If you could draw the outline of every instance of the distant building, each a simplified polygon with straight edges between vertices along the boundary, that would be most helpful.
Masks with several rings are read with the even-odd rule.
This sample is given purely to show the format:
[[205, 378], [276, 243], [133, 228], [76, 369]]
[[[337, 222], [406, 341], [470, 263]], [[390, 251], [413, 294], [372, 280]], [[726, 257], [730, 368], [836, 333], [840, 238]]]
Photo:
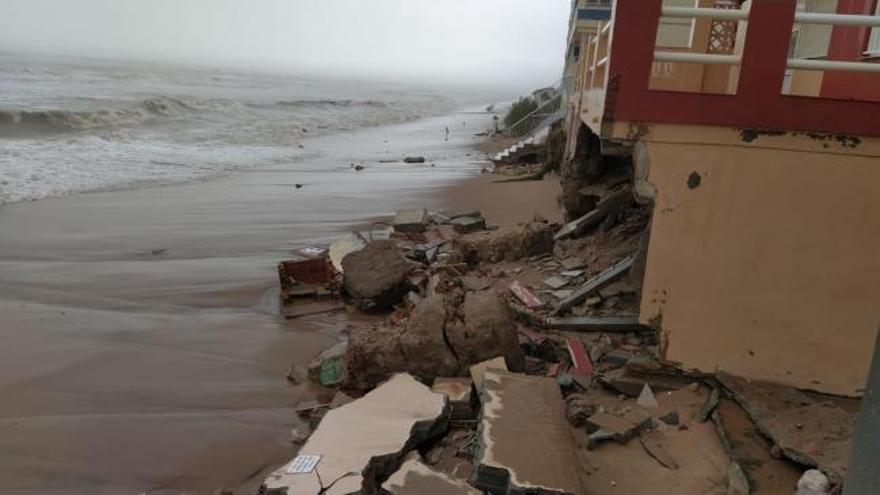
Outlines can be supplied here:
[[597, 2], [574, 2], [566, 72], [573, 77], [567, 128], [569, 161], [587, 152], [632, 157], [638, 198], [653, 207], [639, 319], [659, 330], [662, 356], [687, 368], [713, 372], [717, 370], [840, 395], [860, 396], [866, 379], [880, 317], [880, 109], [880, 7], [877, 0], [616, 0], [612, 16], [579, 24], [581, 12]]

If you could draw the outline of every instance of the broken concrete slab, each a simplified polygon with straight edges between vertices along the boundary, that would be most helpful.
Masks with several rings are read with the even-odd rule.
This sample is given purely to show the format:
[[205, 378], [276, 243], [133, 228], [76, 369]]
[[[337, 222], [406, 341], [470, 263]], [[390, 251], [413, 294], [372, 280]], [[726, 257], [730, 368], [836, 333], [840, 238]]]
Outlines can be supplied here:
[[604, 287], [612, 283], [628, 273], [634, 262], [634, 258], [630, 256], [618, 262], [588, 281], [574, 292], [570, 297], [557, 304], [553, 311], [553, 315], [557, 316], [570, 309], [574, 306], [581, 303], [588, 297]]
[[817, 467], [827, 474], [835, 484], [840, 483], [846, 476], [856, 417], [829, 401], [821, 402], [791, 387], [757, 380], [748, 380], [721, 372], [716, 375], [718, 380], [748, 414], [761, 432], [775, 443], [785, 457], [805, 466]]
[[599, 225], [611, 211], [634, 201], [633, 193], [629, 188], [625, 188], [613, 193], [598, 203], [595, 208], [584, 215], [567, 224], [554, 235], [554, 242], [576, 236], [590, 228]]
[[482, 493], [464, 482], [427, 466], [418, 460], [408, 459], [381, 487], [391, 495], [478, 495]]
[[651, 430], [641, 434], [639, 437], [640, 442], [645, 451], [660, 464], [665, 467], [672, 470], [676, 470], [679, 466], [668, 450], [667, 445], [668, 441], [663, 433], [658, 430]]
[[[546, 319], [546, 328], [558, 330], [586, 332], [623, 333], [649, 331], [650, 329], [640, 323], [637, 315], [630, 316], [598, 317], [554, 317]], [[569, 299], [575, 293], [572, 290], [566, 299]], [[597, 303], [602, 301], [598, 299]]]
[[484, 376], [487, 370], [509, 371], [503, 356], [499, 356], [476, 364], [470, 367], [469, 372], [478, 394], [482, 392], [484, 381]]
[[565, 417], [565, 407], [556, 381], [550, 378], [526, 376], [492, 370], [486, 371], [483, 392], [483, 412], [478, 432], [478, 451], [475, 458], [476, 466], [475, 487], [494, 493], [584, 494], [575, 460], [577, 453]]
[[428, 224], [428, 210], [421, 208], [414, 208], [406, 210], [397, 210], [394, 214], [394, 220], [392, 223], [395, 232], [402, 232], [406, 233], [415, 232], [424, 232], [425, 228]]
[[453, 226], [455, 232], [462, 235], [484, 230], [486, 229], [486, 222], [484, 218], [480, 216], [465, 216], [452, 219], [449, 223]]
[[569, 279], [561, 276], [556, 276], [545, 279], [542, 283], [552, 289], [557, 290], [570, 284], [571, 282]]
[[474, 405], [477, 401], [473, 392], [473, 381], [469, 378], [437, 378], [430, 389], [436, 393], [441, 393], [447, 397], [452, 411], [452, 420], [470, 420], [474, 419], [475, 415]]
[[487, 277], [471, 275], [467, 275], [459, 278], [461, 282], [463, 287], [467, 290], [476, 292], [485, 290], [491, 287], [491, 281]]
[[[286, 464], [268, 476], [264, 483], [267, 493], [346, 495], [351, 493], [378, 494], [380, 481], [397, 472], [409, 450], [447, 430], [450, 412], [444, 395], [434, 393], [409, 375], [399, 374], [360, 399], [326, 413], [321, 423], [300, 451], [300, 455], [320, 455], [320, 460], [311, 472], [299, 474], [290, 473], [291, 463]], [[339, 480], [331, 487], [327, 488], [333, 480]], [[321, 486], [317, 473], [326, 486]]]
[[658, 393], [671, 391], [680, 389], [687, 385], [687, 380], [676, 377], [656, 376], [631, 376], [626, 369], [616, 369], [614, 370], [605, 372], [598, 380], [600, 384], [621, 394], [631, 397], [638, 397], [643, 389], [645, 384], [649, 384], [652, 390]]
[[653, 422], [650, 416], [640, 410], [631, 410], [620, 416], [602, 411], [593, 414], [587, 421], [586, 428], [591, 437], [590, 447], [595, 447], [597, 443], [592, 441], [595, 437], [604, 440], [613, 440], [624, 445], [641, 432], [651, 430]]
[[409, 266], [393, 240], [380, 240], [369, 243], [364, 249], [350, 253], [341, 261], [344, 274], [344, 287], [356, 306], [365, 311], [379, 311], [387, 309], [400, 300], [410, 290], [407, 277]]

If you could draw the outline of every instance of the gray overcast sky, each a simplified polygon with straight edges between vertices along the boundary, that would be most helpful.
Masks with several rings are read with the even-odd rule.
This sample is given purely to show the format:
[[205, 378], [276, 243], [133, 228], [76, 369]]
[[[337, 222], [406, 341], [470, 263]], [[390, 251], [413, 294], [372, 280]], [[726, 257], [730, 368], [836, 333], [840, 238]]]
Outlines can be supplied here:
[[0, 0], [0, 51], [22, 51], [104, 57], [199, 62], [212, 65], [241, 66], [375, 78], [426, 79], [466, 84], [530, 87], [551, 83], [559, 78], [563, 59], [570, 0]]

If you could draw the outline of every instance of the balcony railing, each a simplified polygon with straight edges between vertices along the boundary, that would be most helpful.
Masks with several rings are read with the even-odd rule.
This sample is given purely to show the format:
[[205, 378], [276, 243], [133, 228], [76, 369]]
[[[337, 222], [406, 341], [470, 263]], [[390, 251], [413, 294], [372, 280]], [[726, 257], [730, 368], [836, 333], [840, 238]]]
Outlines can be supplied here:
[[[880, 64], [861, 60], [864, 45], [856, 47], [857, 55], [842, 51], [838, 45], [860, 32], [865, 43], [872, 28], [880, 28], [880, 17], [863, 13], [874, 13], [872, 0], [853, 0], [847, 4], [852, 11], [835, 14], [796, 12], [796, 3], [773, 0], [753, 0], [750, 10], [705, 8], [663, 7], [662, 0], [617, 0], [611, 21], [601, 25], [581, 63], [576, 105], [581, 120], [600, 134], [607, 134], [613, 122], [643, 122], [689, 124], [798, 131], [811, 131], [880, 136], [880, 98], [865, 101], [824, 90], [815, 97], [784, 95], [782, 90], [787, 71], [826, 71], [836, 77], [851, 77], [855, 81], [872, 81], [871, 87], [880, 89]], [[706, 19], [740, 24], [745, 32], [736, 49], [713, 54], [707, 47], [665, 48], [656, 44], [661, 18]], [[656, 76], [657, 64], [700, 64], [706, 66], [724, 65], [736, 68], [731, 85], [731, 94], [712, 94], [690, 90], [651, 89], [652, 75]], [[789, 50], [794, 23], [833, 25], [832, 43], [827, 60], [791, 58]]]

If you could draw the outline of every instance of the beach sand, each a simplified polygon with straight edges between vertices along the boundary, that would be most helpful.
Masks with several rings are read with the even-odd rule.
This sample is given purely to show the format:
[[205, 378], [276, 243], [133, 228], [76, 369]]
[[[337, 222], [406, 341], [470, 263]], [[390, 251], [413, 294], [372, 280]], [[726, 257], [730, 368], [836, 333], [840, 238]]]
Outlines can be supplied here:
[[[278, 316], [276, 263], [301, 246], [331, 242], [352, 227], [407, 205], [483, 210], [492, 224], [511, 224], [537, 213], [554, 220], [561, 216], [554, 202], [558, 181], [494, 184], [490, 175], [480, 175], [482, 154], [475, 150], [473, 133], [486, 128], [489, 115], [466, 113], [306, 140], [309, 158], [288, 166], [257, 169], [219, 180], [185, 185], [102, 192], [0, 207], [0, 387], [0, 494], [208, 493], [222, 488], [249, 494], [267, 471], [288, 460], [294, 451], [287, 434], [296, 421], [293, 406], [319, 392], [312, 384], [292, 385], [283, 378], [290, 364], [304, 364], [338, 339], [346, 324], [346, 313], [286, 321]], [[427, 164], [379, 163], [406, 155], [426, 155]], [[442, 135], [446, 123], [454, 130], [447, 143]], [[364, 162], [365, 171], [353, 172], [351, 164]]]

